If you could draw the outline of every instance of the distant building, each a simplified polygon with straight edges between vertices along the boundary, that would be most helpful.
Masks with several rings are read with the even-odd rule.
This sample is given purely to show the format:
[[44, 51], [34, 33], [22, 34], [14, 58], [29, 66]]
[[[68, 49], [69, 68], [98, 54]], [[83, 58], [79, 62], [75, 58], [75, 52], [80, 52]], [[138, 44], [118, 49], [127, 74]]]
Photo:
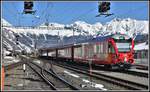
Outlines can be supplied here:
[[148, 58], [148, 52], [149, 46], [148, 45], [148, 41], [146, 42], [135, 45], [134, 50], [135, 50], [135, 54], [134, 55], [135, 59], [139, 59], [144, 58], [142, 59], [147, 58]]

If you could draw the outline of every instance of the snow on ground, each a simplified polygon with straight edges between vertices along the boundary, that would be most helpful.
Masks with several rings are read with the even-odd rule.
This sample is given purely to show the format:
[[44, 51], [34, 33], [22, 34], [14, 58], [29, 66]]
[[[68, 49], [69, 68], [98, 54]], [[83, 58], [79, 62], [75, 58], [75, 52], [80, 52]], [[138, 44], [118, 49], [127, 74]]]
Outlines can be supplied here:
[[47, 53], [43, 53], [42, 56], [47, 56]]
[[4, 59], [8, 59], [11, 60], [15, 58], [11, 56], [10, 56], [5, 56]]
[[79, 78], [79, 76], [71, 73], [67, 71], [65, 71], [63, 72], [69, 75], [74, 77]]
[[106, 87], [105, 89], [103, 84], [98, 84], [90, 81], [86, 79], [82, 78], [78, 75], [71, 73], [65, 70], [64, 73], [65, 73], [73, 77], [77, 78], [86, 83], [86, 85], [84, 84], [82, 84], [82, 87], [88, 87], [86, 86], [97, 88], [103, 90], [107, 90]]
[[9, 22], [2, 18], [1, 21], [2, 25], [5, 26], [12, 26]]
[[36, 60], [32, 61], [38, 64], [40, 64], [41, 61], [39, 60]]
[[9, 56], [5, 56], [3, 60], [4, 64], [8, 65], [7, 64], [10, 65], [8, 64], [15, 63], [16, 63], [20, 61], [20, 59], [16, 57]]
[[11, 52], [7, 51], [5, 51], [6, 56], [7, 55], [11, 54]]
[[2, 52], [4, 56], [10, 55], [11, 53], [12, 52], [5, 50], [7, 49], [3, 49], [3, 52]]
[[24, 47], [24, 48], [27, 53], [31, 53], [32, 52], [31, 48], [27, 46], [24, 44], [20, 43], [20, 46]]

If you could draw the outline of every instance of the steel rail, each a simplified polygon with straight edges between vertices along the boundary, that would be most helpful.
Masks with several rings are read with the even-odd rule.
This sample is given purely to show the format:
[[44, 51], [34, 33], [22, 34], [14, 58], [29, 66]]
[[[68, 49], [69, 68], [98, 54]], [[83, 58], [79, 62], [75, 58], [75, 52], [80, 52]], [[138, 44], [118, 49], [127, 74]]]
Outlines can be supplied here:
[[70, 66], [66, 66], [54, 63], [54, 64], [67, 69], [75, 71], [79, 73], [86, 74], [86, 75], [94, 77], [99, 79], [104, 80], [108, 82], [110, 82], [114, 84], [122, 86], [132, 90], [139, 90], [148, 89], [148, 85], [141, 84], [126, 80], [120, 78], [112, 77], [114, 76], [109, 76], [104, 74], [96, 73], [93, 72], [91, 76], [89, 73], [89, 71], [82, 69], [80, 69], [76, 67], [71, 66], [70, 68]]

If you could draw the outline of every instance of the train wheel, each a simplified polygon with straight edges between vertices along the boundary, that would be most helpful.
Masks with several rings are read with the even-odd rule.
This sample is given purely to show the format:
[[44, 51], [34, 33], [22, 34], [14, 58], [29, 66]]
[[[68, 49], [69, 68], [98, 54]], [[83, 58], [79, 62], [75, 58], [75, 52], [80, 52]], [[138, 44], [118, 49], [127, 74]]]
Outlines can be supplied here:
[[111, 69], [113, 67], [110, 65], [104, 65], [105, 69]]

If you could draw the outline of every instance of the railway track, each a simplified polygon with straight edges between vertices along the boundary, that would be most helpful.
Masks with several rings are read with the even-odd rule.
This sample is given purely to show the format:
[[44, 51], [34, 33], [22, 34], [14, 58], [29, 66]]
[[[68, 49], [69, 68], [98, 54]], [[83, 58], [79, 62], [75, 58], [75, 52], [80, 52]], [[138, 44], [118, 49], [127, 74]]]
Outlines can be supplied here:
[[[99, 70], [105, 71], [108, 72], [114, 72], [119, 73], [132, 75], [141, 77], [145, 77], [148, 78], [149, 77], [148, 73], [143, 72], [139, 72], [135, 71], [128, 69], [130, 70], [113, 70], [106, 68], [103, 66], [97, 66], [96, 65], [92, 66], [93, 69], [98, 71]], [[87, 64], [88, 65], [84, 64], [81, 64], [74, 62], [70, 64], [72, 64], [72, 65], [77, 67], [81, 67], [88, 70], [89, 69], [89, 65]], [[38, 59], [40, 59], [53, 60], [47, 57], [43, 56], [44, 57]], [[68, 64], [67, 62], [66, 64]], [[55, 59], [54, 58], [54, 60], [55, 60]], [[61, 61], [60, 60], [60, 62], [61, 62]], [[62, 60], [62, 62], [63, 62], [63, 61]]]
[[[144, 72], [136, 71], [131, 69], [125, 70], [114, 70], [108, 69], [102, 66], [93, 66], [93, 69], [98, 70], [108, 71], [109, 73], [109, 71], [112, 72], [116, 72], [120, 73], [133, 75], [141, 77], [145, 77], [148, 78], [149, 77], [148, 73]], [[86, 67], [87, 69], [89, 68], [87, 67]], [[81, 67], [82, 67], [82, 66], [81, 65]], [[133, 67], [134, 69], [134, 66]], [[145, 69], [145, 71], [146, 71], [146, 70]]]
[[142, 65], [138, 64], [133, 65], [137, 68], [135, 69], [147, 70], [148, 70], [148, 66], [146, 66]]
[[[142, 77], [148, 78], [149, 77], [148, 73], [136, 71], [134, 70], [129, 70], [131, 69], [127, 70], [116, 70], [106, 69], [105, 67], [101, 66], [92, 66], [93, 70], [95, 70], [100, 71], [98, 70], [103, 71], [110, 72], [119, 73], [132, 75]], [[72, 65], [74, 66], [79, 67], [80, 66], [81, 67], [88, 70], [89, 68], [89, 66], [86, 66], [82, 64], [83, 65], [80, 65], [76, 63]], [[77, 66], [77, 65], [78, 65], [78, 66]]]
[[27, 64], [36, 72], [40, 75], [47, 84], [49, 84], [53, 91], [54, 90], [78, 90], [78, 88], [77, 88], [66, 81], [59, 76], [51, 69], [50, 70], [50, 71], [47, 70], [36, 64], [32, 62], [28, 62]]
[[148, 73], [141, 72], [129, 70], [124, 70], [126, 71], [121, 71], [119, 72], [129, 74], [137, 76], [144, 77], [148, 78], [149, 77]]
[[[108, 72], [112, 72], [119, 73], [132, 75], [142, 77], [146, 77], [147, 79], [149, 75], [147, 75], [149, 74], [145, 72], [141, 72], [129, 69], [130, 70], [113, 70], [107, 69], [102, 66], [93, 66], [93, 69], [99, 71], [97, 70], [102, 70]], [[85, 68], [88, 69], [90, 68], [85, 66], [84, 68], [85, 70]], [[84, 66], [79, 66], [82, 67]]]
[[22, 55], [18, 57], [22, 60], [16, 63], [11, 64], [6, 66], [4, 66], [5, 71], [12, 69], [18, 66], [22, 65], [26, 63], [28, 59], [26, 58], [24, 58], [26, 57]]
[[112, 77], [114, 76], [109, 76], [104, 74], [96, 73], [93, 72], [91, 76], [89, 73], [90, 72], [85, 69], [79, 68], [80, 67], [75, 67], [71, 66], [71, 67], [67, 65], [63, 65], [56, 63], [52, 63], [54, 64], [61, 67], [74, 71], [80, 73], [93, 77], [99, 79], [106, 81], [110, 83], [125, 87], [126, 88], [132, 90], [147, 90], [148, 89], [148, 85], [141, 84], [134, 82], [126, 80], [120, 78]]

